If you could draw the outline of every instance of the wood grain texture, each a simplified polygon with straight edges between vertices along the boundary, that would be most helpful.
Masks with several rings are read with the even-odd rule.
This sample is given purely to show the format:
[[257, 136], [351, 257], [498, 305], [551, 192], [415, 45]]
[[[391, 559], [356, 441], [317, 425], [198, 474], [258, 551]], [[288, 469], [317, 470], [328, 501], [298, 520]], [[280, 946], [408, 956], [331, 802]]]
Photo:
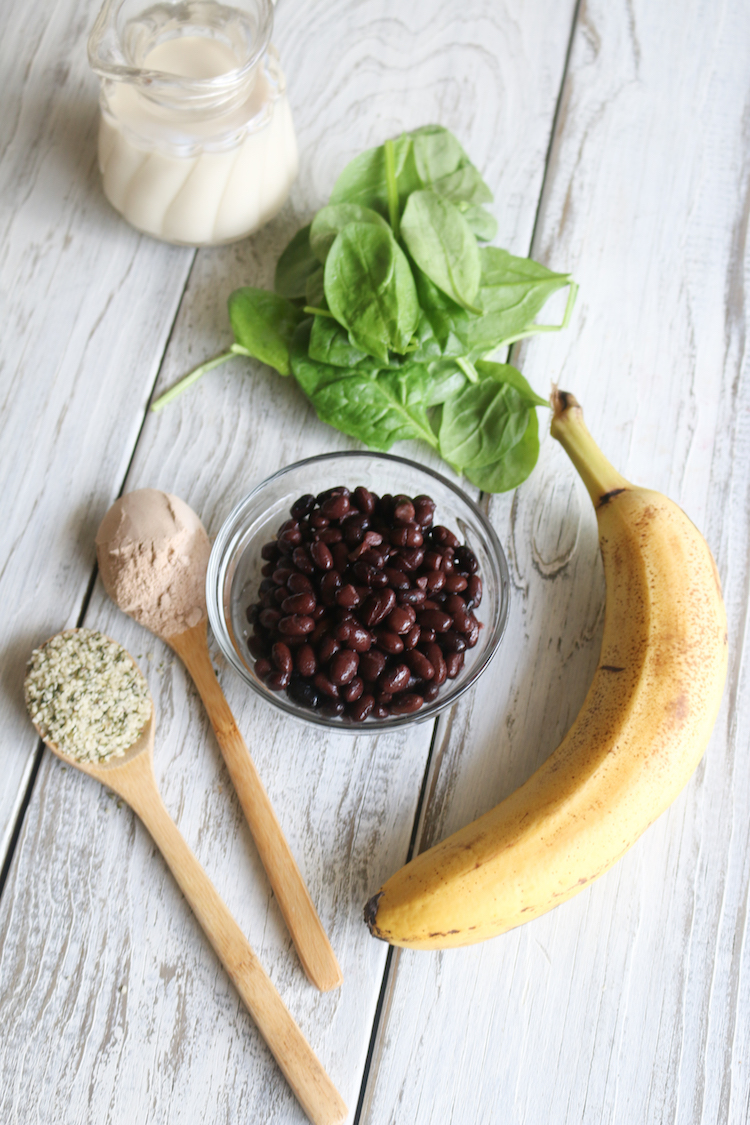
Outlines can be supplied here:
[[[150, 841], [126, 808], [47, 756], [42, 763], [0, 907], [0, 1120], [63, 1123], [303, 1121], [299, 1108]], [[142, 663], [156, 701], [156, 776], [168, 809], [239, 923], [309, 1042], [354, 1114], [386, 959], [386, 947], [368, 937], [361, 906], [373, 887], [406, 858], [432, 733], [430, 725], [387, 736], [322, 736], [279, 716], [247, 694], [216, 658], [220, 680], [341, 963], [345, 981], [340, 992], [321, 995], [305, 982], [195, 692], [170, 650], [114, 610], [97, 582], [85, 622], [117, 637]], [[415, 5], [281, 1], [275, 37], [287, 73], [302, 155], [302, 171], [289, 204], [275, 222], [247, 243], [197, 254], [159, 375], [159, 390], [229, 342], [225, 297], [239, 284], [270, 285], [275, 259], [290, 236], [324, 200], [337, 173], [354, 153], [404, 128], [436, 120], [453, 128], [496, 190], [502, 243], [522, 253], [531, 235], [567, 44], [572, 8], [549, 3], [497, 5], [478, 0]], [[271, 471], [302, 456], [351, 444], [320, 423], [293, 384], [255, 363], [236, 361], [212, 372], [162, 414], [147, 416], [124, 486], [165, 488], [185, 498], [214, 533], [237, 500]], [[75, 533], [92, 554], [95, 528], [118, 490], [115, 482], [94, 497]], [[140, 340], [140, 310], [126, 322], [130, 339]], [[141, 417], [131, 409], [131, 446]], [[119, 337], [110, 330], [113, 363]]]
[[[748, 1038], [747, 1007], [748, 768], [746, 752], [748, 539], [748, 368], [745, 344], [749, 175], [747, 124], [750, 21], [745, 5], [581, 4], [533, 251], [552, 268], [571, 269], [582, 287], [571, 333], [532, 341], [520, 351], [524, 373], [540, 392], [551, 377], [580, 398], [592, 433], [625, 476], [672, 495], [704, 531], [719, 563], [729, 615], [730, 671], [724, 703], [707, 756], [686, 791], [610, 874], [553, 913], [481, 947], [440, 954], [397, 953], [362, 1121], [574, 1124], [746, 1122], [750, 1093], [745, 1057]], [[515, 599], [509, 629], [492, 673], [444, 725], [421, 831], [424, 847], [496, 802], [526, 777], [557, 743], [583, 700], [598, 654], [602, 590], [592, 511], [565, 455], [547, 438], [537, 470], [513, 497], [493, 501], [491, 511], [511, 557]]]

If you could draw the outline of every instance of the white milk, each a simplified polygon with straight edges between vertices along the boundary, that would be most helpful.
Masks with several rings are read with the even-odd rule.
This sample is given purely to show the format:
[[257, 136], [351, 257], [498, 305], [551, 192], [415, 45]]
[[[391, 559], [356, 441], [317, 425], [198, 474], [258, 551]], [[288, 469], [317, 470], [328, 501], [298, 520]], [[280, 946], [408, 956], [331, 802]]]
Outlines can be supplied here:
[[239, 92], [217, 113], [191, 103], [190, 80], [216, 79], [238, 68], [238, 61], [229, 45], [215, 38], [184, 34], [160, 43], [146, 53], [141, 69], [185, 78], [183, 99], [180, 83], [159, 101], [148, 97], [143, 83], [108, 82], [103, 90], [99, 156], [105, 194], [115, 208], [137, 229], [170, 242], [193, 245], [217, 244], [241, 239], [270, 220], [285, 202], [298, 169], [297, 145], [283, 78], [271, 53], [256, 66], [256, 72], [239, 83]]

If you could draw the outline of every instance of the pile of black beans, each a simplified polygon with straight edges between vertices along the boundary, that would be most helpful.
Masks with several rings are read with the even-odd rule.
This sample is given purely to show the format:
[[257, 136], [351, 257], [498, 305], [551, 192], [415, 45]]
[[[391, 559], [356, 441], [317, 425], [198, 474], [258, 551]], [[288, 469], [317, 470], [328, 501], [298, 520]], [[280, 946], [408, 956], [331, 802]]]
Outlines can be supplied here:
[[432, 524], [436, 505], [429, 496], [377, 495], [361, 486], [351, 490], [341, 486], [298, 498], [274, 540], [262, 547], [263, 568], [258, 601], [246, 609], [254, 633], [247, 639], [257, 675], [274, 691], [285, 690], [296, 704], [357, 722], [413, 713], [436, 698], [446, 679], [456, 678], [464, 663], [465, 651], [477, 644], [480, 626], [473, 613], [481, 600], [483, 590], [476, 557], [447, 527]]

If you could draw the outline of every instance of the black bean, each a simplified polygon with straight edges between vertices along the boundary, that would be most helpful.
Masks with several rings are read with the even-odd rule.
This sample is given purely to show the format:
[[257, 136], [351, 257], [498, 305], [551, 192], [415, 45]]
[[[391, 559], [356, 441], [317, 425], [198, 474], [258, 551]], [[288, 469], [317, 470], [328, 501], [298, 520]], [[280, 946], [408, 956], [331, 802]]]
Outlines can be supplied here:
[[415, 623], [416, 619], [416, 614], [414, 610], [411, 606], [396, 606], [386, 618], [384, 624], [386, 628], [395, 633], [401, 635], [409, 632]]
[[406, 664], [402, 663], [396, 665], [382, 676], [380, 680], [379, 685], [382, 691], [394, 694], [405, 690], [409, 682], [411, 671], [410, 667]]
[[410, 524], [414, 522], [415, 516], [415, 508], [410, 498], [399, 494], [395, 499], [393, 510], [393, 519], [396, 524]]
[[411, 630], [402, 638], [404, 643], [404, 650], [412, 650], [420, 641], [422, 632], [421, 628], [418, 624], [413, 626]]
[[339, 693], [338, 688], [321, 670], [314, 675], [312, 681], [313, 685], [324, 695], [330, 698], [338, 698]]
[[318, 540], [309, 545], [309, 555], [316, 567], [324, 571], [330, 570], [333, 566], [333, 558], [330, 550], [326, 544]]
[[433, 571], [427, 575], [426, 591], [430, 594], [438, 593], [442, 590], [446, 583], [448, 577], [444, 570], [439, 569]]
[[434, 642], [421, 645], [421, 650], [432, 666], [434, 670], [434, 678], [433, 682], [439, 686], [445, 681], [447, 674], [447, 668], [444, 656], [439, 646]]
[[318, 647], [318, 656], [320, 661], [325, 664], [339, 651], [341, 646], [338, 640], [331, 633], [322, 638]]
[[337, 590], [335, 598], [337, 605], [350, 609], [356, 608], [361, 603], [362, 599], [356, 588], [350, 582]]
[[306, 516], [311, 512], [315, 505], [315, 497], [311, 494], [305, 494], [297, 499], [291, 508], [290, 513], [292, 517], [298, 520]]
[[451, 628], [453, 621], [450, 615], [439, 609], [430, 607], [425, 609], [418, 610], [417, 617], [419, 624], [424, 628], [434, 629], [436, 632], [444, 632]]
[[404, 641], [398, 634], [394, 633], [387, 629], [381, 628], [374, 631], [375, 640], [376, 646], [389, 655], [397, 655], [404, 651]]
[[356, 506], [360, 511], [370, 515], [374, 512], [377, 499], [374, 494], [364, 487], [359, 485], [354, 491], [354, 501]]
[[308, 591], [303, 593], [287, 595], [281, 603], [281, 607], [287, 614], [297, 614], [308, 615], [315, 609], [316, 601], [314, 594]]
[[304, 677], [311, 678], [317, 670], [317, 659], [313, 647], [308, 643], [303, 643], [297, 650], [294, 658], [294, 662], [298, 672]]
[[272, 646], [271, 653], [271, 658], [273, 663], [279, 671], [291, 674], [293, 667], [293, 661], [291, 652], [287, 644], [283, 642], [277, 642]]
[[361, 722], [365, 720], [372, 711], [375, 704], [375, 700], [373, 694], [366, 693], [361, 695], [357, 701], [348, 708], [348, 714], [355, 722]]
[[359, 676], [355, 676], [350, 682], [343, 687], [341, 694], [346, 703], [353, 703], [362, 696], [364, 689], [364, 685], [363, 681]]
[[251, 654], [256, 660], [267, 656], [269, 649], [268, 643], [265, 637], [257, 634], [252, 634], [247, 640], [247, 645]]
[[463, 652], [467, 646], [466, 639], [454, 630], [450, 629], [436, 637], [437, 642], [444, 653], [454, 653]]
[[357, 672], [359, 663], [359, 654], [351, 649], [343, 649], [333, 656], [329, 666], [329, 680], [338, 686], [346, 685], [353, 679]]
[[373, 593], [367, 598], [362, 608], [360, 615], [363, 624], [369, 628], [376, 626], [386, 618], [395, 607], [396, 597], [394, 590], [389, 587]]
[[359, 673], [363, 679], [369, 682], [375, 682], [383, 672], [386, 662], [386, 657], [383, 651], [376, 648], [360, 654]]
[[446, 577], [445, 584], [445, 589], [450, 593], [459, 593], [467, 589], [468, 581], [467, 576], [454, 572]]
[[333, 606], [336, 602], [336, 596], [342, 584], [341, 576], [337, 570], [330, 570], [325, 572], [320, 580], [319, 586], [319, 590], [322, 602], [327, 606]]
[[[300, 636], [310, 633], [315, 627], [315, 622], [311, 617], [303, 615], [293, 614], [281, 618], [278, 622], [278, 630], [283, 634], [291, 636]], [[263, 611], [271, 613], [275, 611]]]
[[477, 574], [473, 574], [468, 580], [467, 603], [471, 608], [475, 608], [480, 605], [482, 598], [482, 580]]
[[292, 560], [299, 571], [306, 575], [313, 575], [315, 568], [307, 548], [303, 546], [295, 547], [292, 553]]
[[316, 500], [319, 505], [321, 505], [328, 499], [337, 495], [342, 495], [349, 498], [351, 494], [349, 489], [345, 486], [341, 485], [337, 485], [323, 491], [317, 495]]
[[429, 496], [421, 495], [414, 498], [415, 520], [423, 528], [429, 527], [432, 523], [436, 505], [434, 501]]
[[386, 566], [385, 571], [390, 586], [400, 592], [409, 590], [410, 586], [410, 581], [405, 571], [398, 569]]
[[311, 682], [297, 675], [292, 675], [288, 689], [288, 693], [291, 699], [301, 706], [316, 709], [319, 705], [320, 697], [318, 692]]
[[362, 542], [365, 533], [370, 527], [370, 519], [368, 515], [362, 512], [347, 516], [342, 523], [342, 529], [344, 541], [352, 548], [355, 547]]
[[273, 691], [281, 691], [288, 687], [291, 677], [291, 673], [283, 671], [273, 671], [265, 677], [265, 684]]
[[460, 544], [459, 539], [446, 527], [442, 525], [437, 525], [432, 528], [431, 535], [434, 542], [442, 546], [446, 546], [456, 549]]
[[414, 713], [423, 706], [424, 701], [421, 695], [413, 693], [399, 695], [391, 705], [391, 714], [396, 715], [404, 715]]
[[302, 593], [313, 590], [313, 585], [311, 579], [305, 574], [295, 571], [289, 575], [286, 585], [290, 592], [295, 594]]
[[431, 681], [434, 677], [435, 671], [426, 656], [417, 649], [413, 649], [406, 654], [405, 659], [411, 671], [421, 679], [425, 681]]
[[420, 607], [425, 600], [425, 591], [418, 588], [399, 591], [397, 599], [400, 604], [408, 605], [414, 607]]
[[456, 556], [457, 569], [466, 574], [476, 574], [479, 564], [475, 555], [468, 547], [460, 546], [456, 550]]

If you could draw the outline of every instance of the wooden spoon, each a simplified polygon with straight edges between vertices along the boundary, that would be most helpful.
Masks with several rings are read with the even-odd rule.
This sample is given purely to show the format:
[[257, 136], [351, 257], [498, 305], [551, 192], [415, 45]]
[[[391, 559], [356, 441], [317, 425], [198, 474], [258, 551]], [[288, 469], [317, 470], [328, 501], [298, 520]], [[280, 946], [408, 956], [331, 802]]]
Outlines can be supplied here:
[[[171, 647], [181, 659], [194, 682], [204, 704], [257, 849], [304, 970], [311, 982], [325, 992], [341, 985], [343, 974], [265, 789], [214, 672], [208, 648], [205, 585], [208, 540], [197, 515], [180, 499], [150, 490], [139, 490], [116, 501], [101, 524], [109, 528], [102, 541], [96, 536], [100, 567], [107, 591], [118, 606]], [[195, 624], [181, 632], [172, 632], [159, 628], [156, 622], [165, 620], [158, 614], [149, 615], [142, 621], [141, 606], [118, 601], [117, 587], [107, 582], [106, 552], [112, 548], [107, 539], [117, 525], [114, 516], [129, 499], [163, 496], [193, 521], [200, 534], [181, 574], [182, 588], [191, 591], [192, 602], [183, 615]], [[148, 538], [154, 528], [138, 521], [139, 511], [137, 504], [129, 510], [130, 532], [144, 558], [152, 558], [152, 545]], [[156, 599], [156, 592], [145, 590], [142, 595], [145, 601]]]
[[168, 813], [159, 793], [153, 768], [155, 717], [151, 700], [151, 715], [137, 741], [120, 757], [96, 764], [80, 762], [47, 739], [37, 725], [38, 732], [49, 749], [64, 761], [99, 781], [123, 798], [144, 824], [163, 855], [185, 897], [309, 1119], [317, 1125], [335, 1125], [347, 1117], [346, 1106], [282, 1000], [239, 927]]
[[208, 647], [206, 618], [185, 632], [161, 638], [179, 655], [194, 682], [206, 709], [230, 776], [263, 864], [304, 970], [310, 981], [325, 992], [341, 985], [343, 974], [258, 772], [216, 677]]

